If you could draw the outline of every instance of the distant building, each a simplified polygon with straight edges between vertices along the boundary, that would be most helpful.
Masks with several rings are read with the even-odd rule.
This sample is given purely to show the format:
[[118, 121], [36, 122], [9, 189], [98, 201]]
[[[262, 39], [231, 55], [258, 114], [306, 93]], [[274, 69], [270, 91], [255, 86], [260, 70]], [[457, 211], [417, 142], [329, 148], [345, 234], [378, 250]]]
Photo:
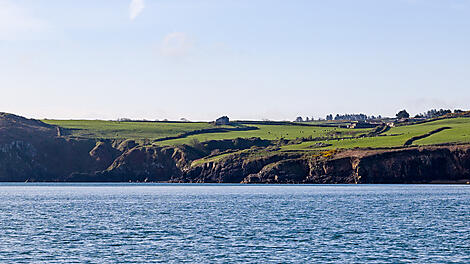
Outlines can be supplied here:
[[223, 116], [221, 117], [217, 119], [216, 118], [215, 124], [218, 125], [228, 125], [230, 122], [228, 117], [227, 116]]
[[373, 128], [381, 124], [381, 123], [364, 122], [360, 121], [355, 121], [357, 122], [352, 122], [349, 126], [348, 124], [348, 128], [354, 129], [363, 128]]

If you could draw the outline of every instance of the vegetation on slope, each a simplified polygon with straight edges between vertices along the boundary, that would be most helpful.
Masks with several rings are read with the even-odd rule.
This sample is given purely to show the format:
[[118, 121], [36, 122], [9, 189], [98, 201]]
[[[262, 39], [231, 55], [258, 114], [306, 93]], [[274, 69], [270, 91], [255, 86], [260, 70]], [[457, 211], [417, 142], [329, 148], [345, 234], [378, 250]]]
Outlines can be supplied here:
[[202, 122], [198, 123], [194, 122], [127, 122], [113, 121], [91, 120], [48, 120], [41, 120], [45, 123], [58, 126], [65, 129], [65, 135], [72, 137], [83, 138], [121, 139], [145, 139], [152, 140], [179, 135], [180, 134], [197, 130], [214, 128], [214, 125]]
[[[414, 145], [429, 145], [451, 143], [466, 143], [470, 142], [470, 118], [454, 118], [450, 119], [445, 119], [413, 125], [394, 127], [376, 137], [368, 137], [348, 139], [339, 139], [324, 141], [319, 141], [327, 146], [320, 149], [339, 149], [362, 148], [380, 148], [399, 147], [404, 146], [406, 142], [412, 138], [427, 134], [431, 132], [446, 127], [450, 129], [443, 130], [422, 139], [413, 142]], [[284, 146], [282, 150], [308, 150], [314, 148], [319, 142], [304, 142], [300, 144]]]
[[331, 127], [303, 126], [285, 125], [249, 125], [258, 128], [257, 130], [247, 131], [238, 131], [223, 133], [203, 134], [192, 136], [186, 138], [161, 142], [160, 145], [174, 145], [185, 144], [195, 139], [201, 142], [204, 142], [210, 140], [219, 140], [241, 138], [249, 138], [256, 137], [267, 140], [294, 140], [300, 138], [308, 139], [319, 138], [327, 138], [350, 137], [358, 136], [365, 133], [369, 133], [370, 129], [351, 129]]
[[[213, 144], [203, 150], [204, 157], [192, 163], [199, 164], [212, 161], [217, 161], [235, 155], [255, 156], [264, 155], [272, 155], [273, 153], [302, 151], [308, 153], [315, 153], [328, 150], [363, 148], [390, 148], [403, 147], [407, 141], [415, 145], [429, 145], [449, 143], [470, 143], [470, 118], [466, 117], [453, 118], [441, 119], [429, 122], [393, 127], [379, 127], [375, 129], [351, 129], [335, 127], [333, 122], [330, 127], [310, 125], [295, 125], [287, 123], [267, 123], [257, 122], [227, 126], [219, 132], [216, 128], [221, 128], [210, 123], [172, 122], [128, 122], [106, 121], [72, 120], [44, 120], [45, 123], [59, 126], [65, 130], [65, 136], [85, 138], [114, 139], [144, 139], [149, 143], [161, 146], [179, 146], [183, 145], [192, 146], [207, 142], [212, 142], [232, 140], [239, 138], [257, 138], [270, 141], [271, 147], [258, 147], [250, 149], [250, 145], [236, 149], [221, 149]], [[233, 130], [239, 126], [251, 128], [245, 131]]]
[[[0, 178], [6, 181], [160, 181], [185, 182], [263, 182], [292, 183], [296, 182], [327, 183], [354, 183], [371, 173], [381, 176], [380, 170], [387, 170], [391, 178], [404, 175], [399, 171], [395, 174], [395, 167], [402, 168], [410, 176], [418, 170], [426, 175], [432, 170], [449, 168], [442, 164], [443, 160], [449, 165], [456, 162], [459, 169], [447, 174], [443, 171], [433, 171], [435, 175], [445, 175], [444, 180], [460, 180], [468, 175], [464, 166], [468, 165], [470, 145], [435, 146], [423, 148], [414, 146], [470, 142], [470, 117], [455, 117], [427, 122], [397, 126], [382, 124], [370, 129], [349, 129], [332, 126], [302, 124], [283, 122], [236, 122], [216, 126], [210, 123], [158, 122], [68, 121], [46, 120], [47, 124], [37, 120], [32, 120], [9, 114], [0, 114], [2, 168]], [[356, 177], [350, 172], [356, 172], [358, 159], [371, 170], [362, 172]], [[384, 153], [382, 168], [374, 170], [378, 155]], [[454, 156], [447, 158], [448, 151], [454, 151]], [[398, 182], [411, 182], [406, 177]], [[423, 182], [429, 182], [429, 178], [422, 178]], [[379, 182], [388, 182], [383, 177]], [[378, 124], [372, 121], [369, 125]]]

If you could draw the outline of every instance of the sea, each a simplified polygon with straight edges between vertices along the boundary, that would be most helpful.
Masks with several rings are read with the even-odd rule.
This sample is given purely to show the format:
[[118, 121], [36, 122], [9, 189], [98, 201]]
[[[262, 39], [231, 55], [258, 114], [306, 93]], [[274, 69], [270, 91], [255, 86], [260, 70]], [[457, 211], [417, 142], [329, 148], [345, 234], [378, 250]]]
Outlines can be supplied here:
[[0, 188], [0, 263], [470, 263], [470, 185], [241, 185], [219, 184], [95, 184], [1, 183]]

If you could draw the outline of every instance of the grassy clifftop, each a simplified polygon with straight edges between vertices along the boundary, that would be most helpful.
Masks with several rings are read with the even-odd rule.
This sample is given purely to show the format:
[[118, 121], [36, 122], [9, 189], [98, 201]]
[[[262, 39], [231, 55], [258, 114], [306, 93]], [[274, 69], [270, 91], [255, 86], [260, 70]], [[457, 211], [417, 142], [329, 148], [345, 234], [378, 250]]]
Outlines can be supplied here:
[[[428, 172], [435, 167], [443, 170], [449, 166], [467, 166], [470, 144], [470, 117], [455, 117], [393, 127], [384, 124], [368, 129], [356, 129], [340, 128], [341, 124], [303, 124], [284, 122], [236, 122], [223, 126], [216, 126], [210, 123], [170, 122], [132, 122], [69, 120], [32, 120], [9, 114], [2, 114], [0, 118], [1, 167], [0, 178], [6, 181], [130, 181], [225, 182], [291, 182], [350, 183], [353, 178], [357, 180], [370, 174], [379, 175], [381, 171], [369, 170], [356, 177], [350, 173], [356, 172], [356, 162], [364, 157], [372, 157], [367, 165], [371, 170], [376, 159], [384, 160], [384, 168], [394, 171], [393, 163], [404, 168], [415, 168], [415, 162], [420, 162], [424, 171]], [[444, 180], [454, 180], [467, 174], [464, 168], [447, 175]], [[447, 159], [447, 165], [439, 163], [452, 150], [455, 158]], [[460, 146], [432, 146], [424, 148], [419, 146], [468, 143]], [[333, 178], [320, 179], [323, 174]], [[389, 177], [401, 176], [391, 173]], [[412, 177], [413, 171], [409, 171], [408, 176]], [[459, 163], [454, 164], [455, 159], [459, 159]], [[409, 182], [408, 178], [400, 182]], [[427, 161], [434, 159], [432, 164]]]
[[[214, 161], [248, 152], [255, 155], [284, 152], [321, 152], [329, 150], [364, 148], [389, 148], [404, 147], [405, 143], [411, 139], [419, 138], [411, 143], [415, 146], [461, 143], [470, 143], [470, 118], [466, 117], [442, 119], [429, 122], [393, 127], [385, 129], [380, 133], [371, 133], [376, 129], [351, 129], [332, 126], [303, 125], [284, 123], [276, 124], [251, 123], [245, 124], [235, 123], [230, 126], [219, 127], [211, 123], [197, 122], [128, 122], [77, 120], [44, 120], [45, 123], [61, 127], [66, 132], [62, 134], [68, 137], [96, 139], [124, 139], [141, 140], [153, 145], [164, 146], [192, 145], [196, 142], [202, 143], [212, 141], [232, 140], [238, 138], [258, 138], [271, 141], [272, 145], [269, 149], [225, 150], [220, 153], [211, 153], [212, 149], [204, 151], [211, 154], [195, 163], [197, 164]], [[247, 129], [236, 129], [242, 127]], [[430, 133], [437, 130], [437, 133]]]
[[[329, 144], [323, 149], [339, 149], [362, 148], [375, 148], [400, 147], [404, 145], [406, 141], [414, 137], [426, 134], [437, 129], [445, 127], [449, 127], [449, 129], [444, 130], [419, 140], [412, 143], [415, 145], [429, 145], [451, 143], [466, 143], [470, 142], [470, 118], [452, 118], [450, 119], [445, 119], [419, 124], [393, 127], [386, 132], [374, 137], [368, 137], [349, 139], [339, 139], [335, 140], [321, 141], [322, 143]], [[310, 149], [319, 142], [304, 142], [300, 144], [285, 146], [284, 150], [301, 150]]]
[[218, 132], [213, 130], [216, 126], [210, 123], [198, 122], [126, 122], [91, 120], [43, 120], [43, 122], [63, 128], [68, 132], [64, 134], [71, 137], [117, 139], [146, 139], [150, 141], [169, 137], [173, 137], [194, 131], [200, 131], [200, 133], [180, 138], [160, 141], [158, 145], [173, 145], [188, 144], [195, 140], [202, 142], [213, 140], [220, 140], [257, 137], [268, 140], [290, 140], [301, 139], [298, 144], [291, 144], [284, 148], [289, 150], [308, 149], [323, 144], [325, 149], [368, 147], [374, 148], [403, 146], [406, 141], [413, 137], [420, 136], [442, 127], [450, 127], [448, 129], [416, 141], [414, 145], [427, 145], [449, 143], [465, 143], [470, 142], [470, 117], [444, 119], [418, 124], [393, 127], [379, 135], [371, 137], [359, 137], [369, 133], [374, 129], [351, 129], [334, 127], [308, 126], [302, 126], [285, 124], [277, 125], [250, 124], [245, 126], [253, 129], [241, 130], [230, 130]]
[[[258, 137], [262, 139], [273, 140], [285, 139], [290, 140], [298, 138], [335, 138], [341, 136], [348, 137], [357, 136], [370, 131], [370, 129], [352, 129], [338, 128], [333, 126], [329, 127], [310, 125], [298, 125], [294, 123], [263, 125], [265, 124], [250, 124], [246, 125], [237, 123], [231, 126], [216, 126], [210, 123], [200, 122], [127, 122], [93, 120], [41, 120], [45, 123], [58, 126], [66, 130], [65, 135], [70, 137], [85, 138], [124, 139], [140, 139], [155, 140], [169, 137], [173, 137], [194, 131], [201, 131], [201, 133], [181, 138], [161, 141], [159, 145], [174, 145], [187, 144], [195, 139], [201, 142], [212, 140], [220, 140], [240, 138], [247, 138]], [[213, 128], [232, 128], [241, 126], [251, 128], [246, 130], [229, 130], [222, 132], [214, 133]], [[205, 129], [208, 133], [203, 133]]]
[[91, 120], [52, 120], [48, 119], [42, 121], [47, 124], [58, 126], [66, 130], [65, 135], [72, 137], [83, 138], [123, 139], [144, 139], [153, 140], [173, 136], [192, 131], [204, 129], [213, 128], [214, 126], [208, 123], [184, 122], [125, 122], [113, 121]]

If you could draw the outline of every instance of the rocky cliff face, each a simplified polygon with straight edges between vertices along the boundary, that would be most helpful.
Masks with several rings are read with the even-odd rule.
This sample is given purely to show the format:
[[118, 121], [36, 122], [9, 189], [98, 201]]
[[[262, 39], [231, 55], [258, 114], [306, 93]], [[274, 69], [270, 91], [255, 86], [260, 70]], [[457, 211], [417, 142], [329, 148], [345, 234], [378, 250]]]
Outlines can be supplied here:
[[354, 177], [358, 183], [417, 183], [440, 182], [447, 182], [468, 181], [470, 178], [470, 146], [453, 146], [451, 147], [438, 147], [418, 148], [399, 151], [381, 153], [364, 157], [358, 160], [356, 166], [353, 165]]
[[357, 151], [349, 156], [325, 159], [308, 157], [292, 160], [287, 159], [264, 167], [260, 172], [246, 176], [242, 182], [249, 183], [310, 183], [314, 184], [335, 183], [379, 184], [394, 183], [422, 183], [445, 182], [465, 182], [470, 181], [470, 146], [466, 145], [456, 146], [433, 147], [383, 151], [365, 154], [361, 151]]
[[73, 173], [64, 179], [67, 181], [82, 182], [126, 182], [130, 181], [137, 182], [168, 182], [175, 178], [180, 178], [182, 175], [182, 167], [186, 166], [184, 156], [180, 149], [174, 148], [148, 147], [137, 146], [124, 152], [115, 159], [107, 169], [90, 173]]
[[241, 156], [236, 156], [216, 162], [210, 162], [200, 165], [184, 169], [183, 177], [174, 180], [181, 182], [192, 182], [203, 183], [207, 182], [216, 183], [238, 183], [243, 182], [245, 177], [249, 175], [258, 173], [265, 167], [271, 164], [275, 163], [292, 156], [297, 157], [300, 155], [275, 155], [253, 159], [246, 159]]
[[242, 139], [206, 142], [197, 146], [163, 147], [153, 146], [141, 146], [130, 140], [123, 141], [67, 139], [61, 136], [61, 130], [36, 120], [27, 119], [13, 115], [0, 113], [0, 181], [76, 181], [99, 182], [126, 182], [130, 181], [151, 182], [242, 183], [359, 183], [421, 183], [444, 182], [470, 182], [470, 145], [448, 146], [417, 148], [407, 148], [392, 150], [364, 150], [344, 151], [331, 156], [307, 155], [300, 153], [278, 153], [256, 157], [235, 154], [216, 162], [210, 162], [191, 167], [193, 161], [214, 152], [245, 149], [255, 146], [266, 147], [270, 142], [258, 139]]
[[63, 176], [73, 171], [94, 170], [104, 168], [94, 162], [89, 152], [96, 143], [91, 140], [68, 140], [64, 138], [58, 137], [57, 128], [43, 123], [37, 120], [28, 119], [10, 114], [0, 113], [0, 181], [53, 181], [62, 180]]

